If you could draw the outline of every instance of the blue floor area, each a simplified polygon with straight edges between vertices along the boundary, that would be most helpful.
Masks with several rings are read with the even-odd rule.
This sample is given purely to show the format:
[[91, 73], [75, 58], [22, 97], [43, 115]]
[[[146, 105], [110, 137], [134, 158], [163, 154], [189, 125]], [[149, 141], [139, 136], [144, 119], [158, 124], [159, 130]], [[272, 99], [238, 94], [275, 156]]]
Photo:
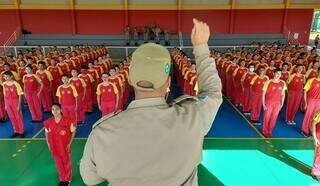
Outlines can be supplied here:
[[[25, 136], [28, 138], [34, 137], [43, 127], [43, 123], [42, 122], [34, 123], [30, 122], [32, 121], [31, 115], [28, 108], [27, 109], [27, 105], [23, 105], [22, 107], [24, 122], [25, 132]], [[10, 121], [9, 118], [6, 122], [2, 123], [0, 123], [0, 138], [9, 138], [13, 133], [13, 129]], [[43, 113], [43, 118], [46, 119], [50, 116], [50, 113]]]
[[237, 137], [241, 138], [250, 137], [259, 137], [259, 135], [242, 116], [230, 105], [228, 101], [224, 100], [217, 114], [214, 122], [212, 127], [207, 135], [207, 137], [232, 137], [237, 138]]

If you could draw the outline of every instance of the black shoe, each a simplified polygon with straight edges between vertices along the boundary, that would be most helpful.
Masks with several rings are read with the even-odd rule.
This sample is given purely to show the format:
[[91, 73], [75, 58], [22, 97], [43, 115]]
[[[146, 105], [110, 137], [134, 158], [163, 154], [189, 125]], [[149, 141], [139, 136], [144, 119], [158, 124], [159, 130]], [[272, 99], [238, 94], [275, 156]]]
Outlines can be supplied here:
[[25, 138], [26, 137], [24, 133], [20, 134], [19, 135], [20, 138]]
[[64, 182], [60, 181], [58, 185], [59, 186], [64, 186]]
[[18, 133], [14, 133], [10, 138], [15, 138], [19, 136], [19, 134]]

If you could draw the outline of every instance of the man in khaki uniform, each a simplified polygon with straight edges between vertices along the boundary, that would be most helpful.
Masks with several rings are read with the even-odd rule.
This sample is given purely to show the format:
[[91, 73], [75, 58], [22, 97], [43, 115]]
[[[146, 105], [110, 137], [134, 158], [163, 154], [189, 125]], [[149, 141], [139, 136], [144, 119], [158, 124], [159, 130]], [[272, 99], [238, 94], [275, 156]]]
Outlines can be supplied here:
[[95, 185], [107, 180], [113, 186], [197, 186], [197, 167], [201, 161], [203, 140], [211, 126], [219, 107], [222, 102], [221, 83], [215, 66], [214, 59], [210, 58], [210, 53], [207, 44], [210, 33], [208, 25], [194, 19], [194, 25], [191, 36], [197, 68], [199, 87], [199, 93], [198, 97], [184, 96], [178, 98], [171, 104], [167, 104], [165, 98], [170, 82], [169, 74], [171, 62], [169, 52], [162, 46], [150, 43], [142, 45], [133, 53], [129, 75], [131, 84], [134, 88], [136, 100], [130, 103], [127, 110], [101, 118], [95, 125], [88, 139], [80, 165], [80, 172], [84, 182], [89, 185]]

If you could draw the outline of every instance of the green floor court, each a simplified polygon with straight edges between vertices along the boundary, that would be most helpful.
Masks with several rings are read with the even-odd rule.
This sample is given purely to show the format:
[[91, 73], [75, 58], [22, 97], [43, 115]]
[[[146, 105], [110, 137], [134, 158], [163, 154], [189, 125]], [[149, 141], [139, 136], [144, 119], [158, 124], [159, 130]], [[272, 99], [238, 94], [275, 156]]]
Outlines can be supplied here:
[[[264, 139], [252, 138], [250, 139], [206, 138], [204, 143], [203, 160], [199, 168], [199, 186], [221, 185], [234, 186], [281, 186], [285, 185], [296, 186], [311, 186], [320, 185], [309, 176], [313, 159], [313, 145], [311, 139]], [[41, 139], [27, 139], [23, 140], [0, 140], [0, 152], [2, 152], [0, 159], [0, 186], [10, 186], [14, 185], [23, 186], [54, 186], [57, 182], [56, 170], [53, 161], [47, 147], [45, 140]], [[72, 148], [73, 164], [73, 171], [74, 175], [72, 185], [77, 186], [84, 185], [80, 177], [78, 169], [78, 162], [82, 155], [82, 151], [85, 143], [85, 139], [76, 139], [73, 144]]]

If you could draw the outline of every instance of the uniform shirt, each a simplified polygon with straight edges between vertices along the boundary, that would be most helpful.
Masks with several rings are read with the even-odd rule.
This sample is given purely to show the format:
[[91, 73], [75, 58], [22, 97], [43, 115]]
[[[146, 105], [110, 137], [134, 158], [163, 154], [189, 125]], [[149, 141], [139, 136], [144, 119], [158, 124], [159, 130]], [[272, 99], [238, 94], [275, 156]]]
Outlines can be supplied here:
[[269, 80], [268, 76], [261, 77], [257, 75], [252, 79], [252, 80], [250, 84], [251, 84], [252, 91], [255, 92], [262, 92], [262, 89], [266, 81], [267, 82]]
[[275, 82], [272, 80], [270, 80], [266, 82], [262, 90], [265, 92], [265, 103], [282, 103], [282, 96], [285, 92], [286, 88], [287, 90], [286, 84], [285, 82], [281, 80], [279, 82]]
[[64, 75], [68, 75], [70, 71], [69, 65], [66, 63], [58, 63], [57, 66], [60, 67], [61, 70]]
[[22, 89], [20, 85], [20, 84], [15, 81], [14, 82], [12, 85], [8, 85], [7, 82], [4, 82], [3, 85], [3, 90], [4, 100], [15, 100], [20, 98], [18, 97], [23, 95], [23, 93]]
[[316, 115], [315, 113], [315, 116], [313, 120], [315, 125], [316, 125], [315, 127], [316, 129], [315, 130], [317, 131], [315, 131], [317, 139], [320, 139], [320, 124], [319, 126], [320, 122], [320, 113], [319, 111]]
[[71, 120], [66, 117], [62, 116], [62, 117], [59, 122], [55, 121], [54, 117], [52, 117], [44, 121], [44, 126], [47, 137], [48, 143], [52, 154], [55, 155], [66, 155], [68, 152], [68, 145], [69, 145], [72, 138], [72, 134], [75, 130], [76, 129], [74, 125]]
[[58, 97], [61, 99], [61, 105], [64, 106], [71, 106], [75, 105], [75, 102], [77, 96], [78, 98], [78, 94], [76, 89], [73, 85], [69, 85], [66, 87], [62, 85], [60, 85], [57, 90], [56, 95]]
[[218, 109], [222, 102], [221, 83], [212, 58], [209, 58], [210, 52], [207, 45], [199, 45], [194, 48], [199, 87], [199, 97], [187, 96], [178, 97], [171, 105], [167, 104], [165, 99], [160, 97], [156, 98], [143, 99], [132, 101], [126, 110], [117, 114], [108, 115], [100, 119], [95, 125], [87, 141], [82, 159], [80, 163], [80, 172], [84, 181], [87, 185], [95, 185], [100, 183], [107, 178], [110, 186], [121, 186], [125, 185], [136, 186], [196, 186], [198, 181], [197, 178], [197, 166], [201, 163], [203, 141], [204, 137], [210, 129]]
[[288, 90], [291, 91], [301, 91], [303, 90], [303, 86], [305, 82], [305, 76], [301, 74], [300, 76], [297, 76], [297, 74], [293, 74], [289, 77], [288, 82]]
[[86, 89], [91, 89], [92, 85], [93, 81], [94, 83], [94, 79], [89, 73], [85, 74], [87, 73], [83, 74], [80, 74], [78, 77], [82, 79], [84, 80], [82, 81], [84, 81], [86, 85]]
[[240, 67], [236, 69], [233, 74], [235, 82], [238, 83], [242, 82], [241, 81], [241, 79], [246, 72], [247, 72], [247, 68], [243, 67]]
[[283, 72], [281, 72], [281, 76], [280, 79], [284, 81], [288, 81], [287, 80], [289, 77], [290, 73], [287, 71]]
[[245, 88], [249, 88], [250, 86], [250, 84], [252, 80], [257, 74], [255, 73], [251, 73], [247, 72], [246, 75], [245, 73], [241, 79], [242, 83], [243, 83], [243, 87]]
[[313, 79], [309, 79], [304, 87], [304, 89], [307, 93], [307, 97], [310, 99], [320, 99], [320, 80], [319, 80], [316, 78], [311, 78]]
[[83, 95], [86, 87], [86, 84], [84, 80], [80, 78], [71, 78], [69, 81], [69, 83], [75, 87], [77, 91], [78, 95]]
[[115, 85], [116, 85], [118, 91], [121, 91], [123, 85], [120, 77], [109, 77], [108, 80], [109, 82]]
[[100, 97], [100, 102], [102, 102], [107, 101], [105, 102], [112, 101], [116, 101], [116, 95], [118, 94], [118, 90], [115, 84], [111, 83], [110, 83], [107, 85], [103, 85], [103, 83], [101, 83], [97, 86], [97, 90], [96, 94], [102, 97]]
[[25, 75], [23, 79], [23, 82], [25, 91], [32, 92], [34, 92], [38, 90], [40, 86], [41, 80], [39, 77], [33, 74], [29, 74], [31, 75]]
[[311, 69], [306, 72], [306, 77], [307, 79], [316, 78], [318, 75], [317, 71], [313, 69]]
[[19, 76], [23, 79], [24, 75], [26, 75], [26, 72], [25, 67], [18, 67], [18, 72]]
[[36, 73], [36, 75], [40, 78], [42, 82], [44, 87], [47, 88], [51, 87], [50, 86], [50, 83], [53, 79], [51, 73], [47, 70], [42, 71], [38, 70]]
[[51, 73], [53, 81], [57, 82], [61, 82], [61, 76], [63, 73], [60, 67], [56, 66], [50, 66], [46, 68], [48, 69], [47, 70]]

